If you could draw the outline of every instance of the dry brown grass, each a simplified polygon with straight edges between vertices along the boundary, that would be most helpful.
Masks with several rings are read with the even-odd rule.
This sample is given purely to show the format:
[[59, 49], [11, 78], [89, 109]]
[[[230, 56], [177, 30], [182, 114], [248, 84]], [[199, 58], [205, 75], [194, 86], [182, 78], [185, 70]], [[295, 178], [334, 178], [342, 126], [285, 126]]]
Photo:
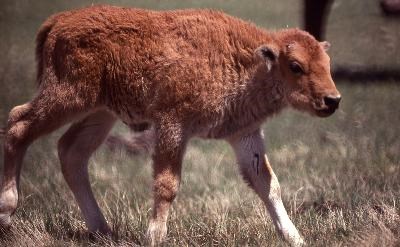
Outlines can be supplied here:
[[[319, 119], [289, 111], [270, 121], [265, 128], [269, 156], [283, 188], [283, 199], [291, 217], [307, 241], [312, 246], [398, 246], [400, 238], [400, 172], [399, 159], [400, 133], [397, 101], [400, 96], [400, 86], [394, 84], [365, 86], [342, 84], [340, 88], [344, 95], [343, 108], [334, 116], [327, 119]], [[24, 246], [28, 245], [43, 246], [110, 246], [141, 245], [145, 243], [145, 233], [151, 205], [151, 161], [148, 155], [132, 156], [120, 150], [111, 151], [103, 146], [91, 160], [91, 177], [95, 193], [114, 232], [114, 239], [94, 239], [85, 232], [85, 227], [71, 193], [63, 180], [59, 167], [54, 142], [61, 135], [61, 131], [34, 144], [27, 156], [22, 182], [22, 199], [11, 230], [0, 239], [0, 246]], [[185, 157], [184, 176], [180, 193], [174, 204], [169, 223], [168, 246], [285, 246], [276, 233], [262, 203], [242, 181], [236, 167], [232, 151], [224, 142], [193, 140]], [[120, 125], [114, 131], [122, 134], [128, 130]]]

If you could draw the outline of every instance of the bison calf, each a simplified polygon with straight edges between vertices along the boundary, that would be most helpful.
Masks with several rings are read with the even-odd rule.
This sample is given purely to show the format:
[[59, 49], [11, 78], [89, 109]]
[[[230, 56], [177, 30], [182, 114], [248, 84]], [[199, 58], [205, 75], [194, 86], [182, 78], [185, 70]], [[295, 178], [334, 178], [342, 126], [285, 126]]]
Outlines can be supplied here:
[[87, 167], [90, 156], [106, 137], [116, 120], [120, 119], [130, 125], [149, 125], [154, 131], [154, 204], [148, 230], [148, 237], [153, 245], [161, 242], [166, 235], [168, 212], [180, 185], [182, 159], [188, 140], [192, 137], [224, 139], [233, 147], [243, 177], [264, 202], [279, 233], [294, 246], [304, 242], [289, 218], [281, 200], [279, 183], [264, 153], [264, 139], [260, 126], [265, 120], [288, 106], [322, 117], [330, 116], [338, 107], [340, 96], [331, 78], [329, 57], [325, 51], [330, 45], [326, 42], [320, 43], [307, 33], [296, 29], [269, 32], [249, 23], [216, 11], [206, 10], [154, 11], [104, 6], [96, 6], [79, 10], [63, 12], [50, 17], [41, 27], [37, 36], [38, 92], [32, 101], [12, 109], [9, 116], [4, 145], [4, 166], [0, 197], [0, 223], [6, 226], [17, 206], [19, 177], [23, 158], [28, 146], [38, 137], [50, 132], [71, 121], [75, 122], [59, 140], [58, 149], [63, 174], [78, 203], [89, 231], [108, 234], [110, 230], [97, 204], [90, 187]]

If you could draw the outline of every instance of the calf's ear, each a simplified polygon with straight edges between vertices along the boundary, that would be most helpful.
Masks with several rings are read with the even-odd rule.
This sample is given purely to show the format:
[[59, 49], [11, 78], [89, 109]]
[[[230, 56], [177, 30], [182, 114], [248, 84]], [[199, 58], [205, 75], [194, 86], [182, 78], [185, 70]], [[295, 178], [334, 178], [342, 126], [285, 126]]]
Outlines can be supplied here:
[[278, 56], [278, 52], [273, 48], [266, 45], [262, 45], [255, 50], [256, 55], [257, 55], [264, 61], [265, 61], [268, 71], [270, 71], [273, 65], [277, 62]]
[[326, 51], [328, 51], [331, 46], [331, 44], [327, 41], [324, 41], [320, 42], [321, 47]]

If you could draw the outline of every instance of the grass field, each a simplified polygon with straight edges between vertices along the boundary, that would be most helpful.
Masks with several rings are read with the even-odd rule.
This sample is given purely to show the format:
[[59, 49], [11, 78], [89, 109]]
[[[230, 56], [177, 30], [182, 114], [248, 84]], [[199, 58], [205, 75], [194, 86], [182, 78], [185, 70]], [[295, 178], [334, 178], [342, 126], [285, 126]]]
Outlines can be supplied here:
[[[290, 110], [268, 121], [265, 127], [267, 153], [281, 184], [283, 201], [291, 217], [308, 244], [312, 246], [400, 246], [400, 81], [395, 80], [366, 82], [342, 80], [337, 82], [343, 98], [340, 110], [330, 118], [318, 119]], [[130, 156], [122, 151], [111, 152], [102, 146], [90, 161], [91, 181], [98, 201], [115, 235], [115, 240], [90, 238], [73, 197], [62, 177], [55, 144], [67, 127], [49, 136], [41, 139], [32, 145], [25, 159], [21, 185], [21, 200], [10, 231], [0, 236], [0, 246], [117, 246], [144, 245], [151, 205], [151, 160], [149, 155]], [[174, 203], [169, 223], [169, 234], [165, 246], [286, 246], [277, 234], [261, 202], [241, 180], [232, 151], [226, 143], [219, 141], [207, 141], [195, 139], [191, 141], [184, 162], [183, 179], [180, 192]], [[50, 14], [61, 10], [107, 1], [68, 1], [62, 2], [46, 0], [36, 2], [3, 0], [0, 9], [0, 115], [0, 126], [5, 125], [7, 114], [11, 107], [29, 100], [35, 93], [34, 35], [41, 22]], [[332, 44], [331, 57], [334, 65], [345, 65], [400, 68], [400, 19], [385, 19], [380, 15], [377, 1], [340, 0], [335, 2], [329, 21], [327, 38]], [[135, 1], [121, 1], [109, 2], [118, 5], [164, 9], [190, 7], [204, 7], [217, 8], [271, 29], [300, 26], [301, 10], [300, 1], [251, 1]], [[128, 130], [120, 123], [113, 132], [123, 133]], [[1, 161], [4, 154], [0, 151]]]

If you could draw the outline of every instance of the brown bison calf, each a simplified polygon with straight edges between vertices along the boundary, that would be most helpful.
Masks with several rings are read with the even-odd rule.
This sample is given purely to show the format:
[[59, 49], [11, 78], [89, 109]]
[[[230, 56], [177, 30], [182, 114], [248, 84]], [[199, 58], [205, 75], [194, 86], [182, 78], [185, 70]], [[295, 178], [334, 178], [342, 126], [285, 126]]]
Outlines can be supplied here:
[[79, 205], [88, 228], [91, 232], [109, 233], [109, 228], [97, 204], [90, 187], [87, 165], [92, 152], [101, 144], [118, 118], [130, 125], [151, 125], [154, 132], [154, 207], [148, 230], [148, 236], [153, 245], [161, 242], [166, 235], [168, 213], [180, 184], [182, 160], [188, 140], [192, 137], [226, 139], [234, 149], [244, 178], [265, 203], [275, 225], [284, 238], [295, 246], [304, 242], [290, 220], [281, 200], [279, 183], [264, 153], [264, 139], [260, 126], [266, 119], [288, 106], [322, 117], [330, 116], [338, 107], [340, 96], [331, 78], [329, 58], [325, 51], [330, 44], [324, 42], [320, 43], [307, 33], [296, 29], [270, 32], [243, 21], [216, 11], [200, 10], [165, 11], [161, 12], [105, 6], [97, 6], [79, 10], [60, 13], [49, 18], [40, 28], [37, 38], [37, 54], [39, 91], [33, 100], [11, 110], [4, 145], [4, 167], [0, 198], [0, 217], [2, 225], [8, 225], [18, 203], [18, 186], [22, 160], [29, 145], [40, 136], [50, 132], [71, 121], [76, 121], [61, 138], [58, 147], [63, 174]]

